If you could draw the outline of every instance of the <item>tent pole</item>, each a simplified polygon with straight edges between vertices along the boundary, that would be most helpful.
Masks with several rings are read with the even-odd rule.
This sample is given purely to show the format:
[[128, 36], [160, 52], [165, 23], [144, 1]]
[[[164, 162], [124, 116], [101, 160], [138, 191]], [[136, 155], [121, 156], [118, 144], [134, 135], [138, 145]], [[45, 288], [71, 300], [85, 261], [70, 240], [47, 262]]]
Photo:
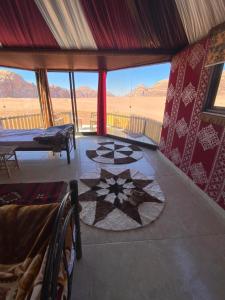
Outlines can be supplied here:
[[73, 123], [75, 126], [76, 122], [75, 112], [74, 103], [74, 98], [72, 84], [72, 72], [67, 72], [69, 73], [69, 77], [70, 91], [71, 100], [72, 112]]
[[73, 95], [74, 106], [76, 121], [76, 126], [78, 133], [79, 131], [78, 117], [77, 106], [77, 101], [76, 97], [75, 84], [74, 71], [70, 73], [72, 73], [72, 85], [73, 89], [72, 87]]

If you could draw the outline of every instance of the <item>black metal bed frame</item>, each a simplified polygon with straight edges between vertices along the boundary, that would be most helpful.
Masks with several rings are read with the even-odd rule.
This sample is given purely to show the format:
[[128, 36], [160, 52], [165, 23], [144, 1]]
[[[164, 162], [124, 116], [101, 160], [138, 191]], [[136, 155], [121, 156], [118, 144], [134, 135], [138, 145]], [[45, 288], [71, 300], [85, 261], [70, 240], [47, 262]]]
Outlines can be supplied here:
[[[45, 270], [41, 294], [41, 300], [49, 300], [47, 299], [55, 300], [57, 297], [57, 282], [60, 266], [61, 261], [63, 261], [67, 276], [68, 292], [67, 299], [70, 299], [71, 295], [72, 283], [73, 272], [74, 266], [74, 261], [73, 266], [71, 273], [69, 273], [67, 261], [65, 251], [65, 241], [66, 233], [68, 226], [72, 226], [73, 242], [72, 248], [75, 250], [75, 256], [78, 261], [82, 256], [79, 213], [78, 192], [78, 186], [76, 181], [70, 181], [70, 190], [64, 197], [60, 205], [54, 225], [53, 233], [51, 238], [47, 256], [47, 260]], [[69, 210], [68, 209], [68, 204], [71, 203]]]
[[[65, 143], [64, 147], [62, 147], [61, 151], [66, 151], [67, 158], [67, 162], [69, 165], [71, 160], [70, 156], [70, 152], [72, 151], [73, 148], [75, 151], [76, 147], [75, 132], [75, 126], [73, 125], [69, 131], [68, 129], [68, 131], [65, 138]], [[18, 151], [53, 151], [53, 148], [49, 146], [41, 146], [36, 148], [28, 147], [19, 147], [15, 150]]]

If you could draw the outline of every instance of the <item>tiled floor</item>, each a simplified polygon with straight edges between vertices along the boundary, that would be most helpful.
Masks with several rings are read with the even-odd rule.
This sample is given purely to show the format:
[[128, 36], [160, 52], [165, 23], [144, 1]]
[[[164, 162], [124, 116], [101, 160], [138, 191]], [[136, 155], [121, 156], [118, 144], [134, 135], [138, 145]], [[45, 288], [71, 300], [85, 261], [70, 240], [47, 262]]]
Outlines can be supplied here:
[[[157, 152], [146, 149], [142, 159], [132, 164], [120, 166], [114, 166], [114, 168], [131, 168], [136, 169], [147, 175], [154, 175], [158, 181], [167, 199], [166, 207], [160, 217], [152, 224], [144, 228], [125, 232], [111, 232], [98, 229], [82, 224], [83, 258], [77, 263], [74, 273], [72, 299], [77, 300], [166, 300], [188, 300], [192, 299], [199, 300], [225, 300], [225, 221], [193, 188], [176, 174], [173, 169], [166, 165]], [[70, 180], [78, 177], [87, 172], [96, 172], [101, 166], [86, 158], [85, 151], [98, 140], [103, 140], [103, 138], [91, 137], [79, 137], [78, 148], [69, 166], [67, 165], [65, 154], [61, 158], [53, 157], [47, 153], [18, 153], [21, 169], [15, 172], [10, 180], [5, 176], [0, 177], [1, 182], [20, 182]]]

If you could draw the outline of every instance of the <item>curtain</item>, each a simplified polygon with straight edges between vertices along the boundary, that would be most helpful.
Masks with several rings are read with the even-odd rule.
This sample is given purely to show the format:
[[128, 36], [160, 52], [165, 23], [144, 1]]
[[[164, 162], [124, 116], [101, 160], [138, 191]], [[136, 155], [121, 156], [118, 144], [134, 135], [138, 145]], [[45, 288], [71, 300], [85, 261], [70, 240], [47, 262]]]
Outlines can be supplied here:
[[106, 133], [106, 73], [107, 75], [106, 71], [99, 71], [98, 88], [98, 94], [97, 113], [97, 135], [105, 135]]
[[3, 46], [11, 47], [15, 46], [28, 47], [48, 47], [59, 48], [58, 44], [55, 39], [51, 32], [37, 7], [33, 1], [21, 0], [14, 0], [12, 1], [0, 1], [0, 34], [1, 38], [0, 41]]
[[118, 49], [161, 48], [166, 49], [173, 47], [184, 47], [187, 43], [187, 38], [174, 0], [159, 0], [155, 1], [143, 0], [102, 0], [100, 1], [80, 0], [81, 5], [87, 21], [98, 48], [101, 49], [109, 49], [107, 48]]
[[225, 21], [224, 23], [216, 27], [211, 30], [210, 39], [210, 43], [207, 55], [206, 62], [205, 66], [210, 66], [218, 64], [223, 63], [225, 62]]
[[52, 102], [51, 100], [48, 82], [47, 75], [47, 71], [43, 69], [36, 71], [36, 77], [38, 90], [40, 102], [41, 110], [43, 119], [44, 127], [46, 128], [52, 126], [54, 121], [53, 114]]

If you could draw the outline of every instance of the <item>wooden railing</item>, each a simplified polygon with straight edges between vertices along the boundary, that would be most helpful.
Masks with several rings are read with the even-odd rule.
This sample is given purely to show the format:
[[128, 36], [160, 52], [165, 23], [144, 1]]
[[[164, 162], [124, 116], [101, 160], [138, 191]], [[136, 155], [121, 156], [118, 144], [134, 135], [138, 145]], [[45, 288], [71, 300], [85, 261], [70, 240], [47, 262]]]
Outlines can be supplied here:
[[[159, 143], [160, 139], [162, 124], [161, 122], [139, 116], [132, 115], [112, 114], [108, 113], [107, 116], [107, 126], [114, 128], [121, 129], [134, 133], [142, 134], [150, 138], [157, 143]], [[25, 115], [12, 116], [0, 118], [0, 127], [7, 129], [24, 129], [43, 128], [43, 123], [41, 114], [31, 114]], [[71, 112], [63, 112], [55, 114], [55, 125], [60, 125], [70, 123], [72, 122], [72, 116]]]
[[128, 129], [130, 121], [130, 117], [125, 115], [113, 114], [109, 114], [111, 113], [107, 114], [107, 126], [113, 127], [121, 129]]
[[28, 115], [24, 115], [12, 116], [0, 118], [0, 127], [4, 128], [5, 129], [26, 129], [43, 128], [43, 122], [41, 114], [30, 114]]
[[[43, 128], [43, 122], [41, 114], [31, 114], [27, 115], [22, 115], [12, 116], [0, 118], [0, 127], [6, 129], [28, 129]], [[61, 125], [69, 123], [72, 121], [71, 114], [70, 112], [65, 112], [61, 113], [58, 113], [55, 115], [54, 122], [55, 125]]]
[[145, 135], [147, 137], [151, 138], [154, 142], [159, 143], [160, 139], [162, 124], [163, 123], [152, 119], [134, 115], [129, 116], [127, 115], [111, 114], [107, 114], [107, 126], [125, 130], [129, 132]]

